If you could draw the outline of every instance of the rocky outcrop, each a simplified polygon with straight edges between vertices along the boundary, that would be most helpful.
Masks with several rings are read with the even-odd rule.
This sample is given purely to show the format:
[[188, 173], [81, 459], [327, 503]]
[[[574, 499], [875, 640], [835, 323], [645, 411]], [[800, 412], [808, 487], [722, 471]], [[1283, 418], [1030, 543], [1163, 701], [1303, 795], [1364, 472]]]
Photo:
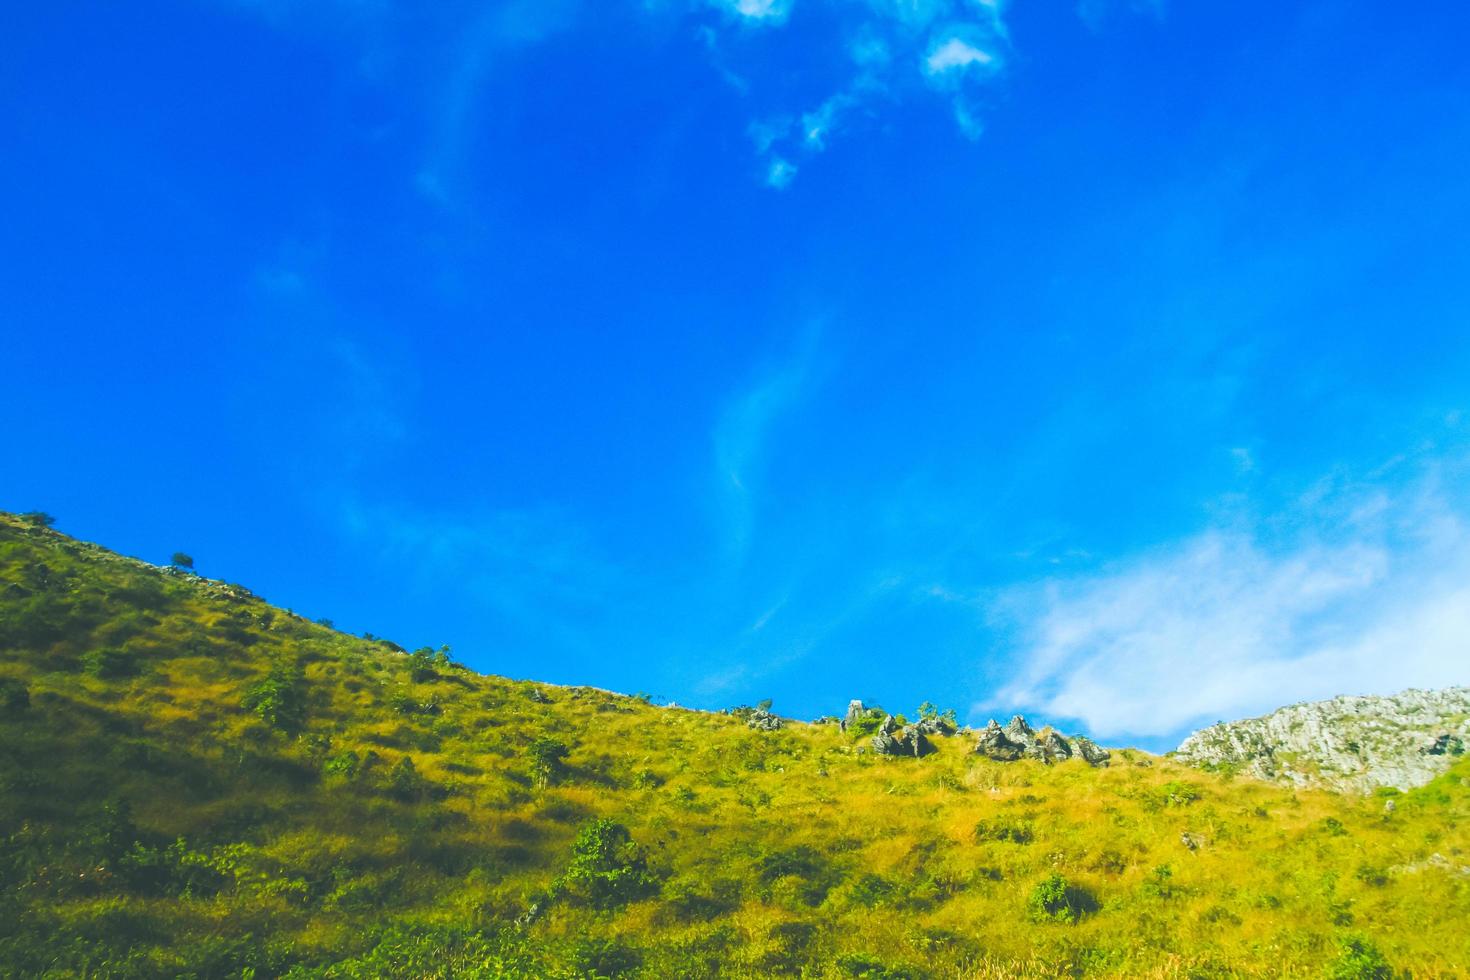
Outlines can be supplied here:
[[840, 722], [840, 727], [843, 732], [847, 731], [849, 727], [860, 721], [866, 713], [866, 708], [862, 700], [854, 699], [849, 702], [846, 713]]
[[1076, 751], [1090, 766], [1106, 766], [1110, 759], [1110, 752], [1088, 738], [1078, 735], [1074, 740], [1074, 747]]
[[747, 727], [759, 731], [778, 731], [784, 726], [781, 718], [762, 708], [755, 708], [750, 711], [746, 718]]
[[952, 736], [957, 732], [956, 727], [947, 721], [937, 716], [923, 717], [911, 726], [924, 735], [944, 737]]
[[872, 738], [870, 743], [874, 752], [884, 755], [922, 757], [935, 751], [935, 747], [918, 725], [908, 725], [900, 728], [892, 715], [886, 717], [877, 732]]
[[1408, 789], [1428, 782], [1451, 766], [1470, 740], [1470, 688], [1460, 687], [1435, 691], [1409, 690], [1393, 696], [1349, 696], [1288, 706], [1262, 717], [1210, 726], [1189, 736], [1176, 751], [1182, 761], [1205, 768], [1234, 770], [1289, 785], [1321, 785], [1340, 790], [1367, 792], [1381, 786]]
[[974, 750], [978, 754], [997, 761], [1014, 761], [1024, 758], [1030, 758], [1049, 764], [1064, 761], [1076, 755], [1092, 766], [1106, 766], [1111, 754], [1082, 735], [1069, 740], [1049, 726], [1034, 731], [1022, 716], [1017, 715], [1003, 728], [993, 719], [979, 732]]

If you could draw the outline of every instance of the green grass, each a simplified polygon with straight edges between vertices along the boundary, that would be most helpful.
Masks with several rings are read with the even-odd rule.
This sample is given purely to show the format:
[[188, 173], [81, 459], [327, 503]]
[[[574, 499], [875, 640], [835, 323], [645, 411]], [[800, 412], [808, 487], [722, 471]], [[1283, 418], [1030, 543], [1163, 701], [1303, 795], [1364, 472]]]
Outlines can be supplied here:
[[0, 975], [157, 977], [1001, 977], [1456, 976], [1470, 972], [1469, 761], [1425, 788], [1386, 799], [1289, 790], [1236, 775], [1203, 773], [1138, 751], [1115, 752], [1111, 768], [992, 762], [971, 754], [966, 737], [935, 738], [940, 751], [923, 759], [876, 758], [832, 724], [752, 732], [739, 717], [656, 707], [639, 698], [479, 675], [452, 663], [447, 652], [408, 654], [383, 641], [353, 638], [267, 605], [241, 588], [135, 562], [6, 514], [0, 521]]

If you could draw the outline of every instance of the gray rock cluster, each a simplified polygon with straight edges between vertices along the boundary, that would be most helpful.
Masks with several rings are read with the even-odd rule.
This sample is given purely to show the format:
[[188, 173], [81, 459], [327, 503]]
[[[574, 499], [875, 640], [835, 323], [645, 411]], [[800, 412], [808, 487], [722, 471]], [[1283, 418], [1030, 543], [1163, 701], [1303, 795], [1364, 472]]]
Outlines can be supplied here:
[[759, 731], [778, 731], [784, 726], [781, 718], [762, 708], [755, 708], [750, 711], [746, 718], [747, 727]]
[[1017, 715], [1003, 728], [994, 719], [979, 733], [974, 751], [978, 754], [997, 761], [1013, 761], [1028, 758], [1050, 764], [1066, 760], [1076, 756], [1093, 766], [1106, 766], [1110, 758], [1109, 752], [1083, 736], [1074, 736], [1070, 741], [1048, 726], [1035, 731], [1021, 715]]
[[873, 736], [870, 743], [874, 752], [884, 755], [922, 757], [935, 751], [935, 747], [918, 725], [907, 725], [900, 728], [893, 716], [887, 715], [880, 727], [878, 733]]
[[1288, 706], [1263, 717], [1213, 725], [1189, 736], [1176, 751], [1181, 761], [1206, 768], [1229, 768], [1288, 785], [1321, 785], [1340, 790], [1368, 792], [1383, 785], [1405, 790], [1427, 783], [1450, 767], [1470, 737], [1470, 688], [1460, 687], [1434, 691], [1408, 690], [1392, 696], [1349, 696]]

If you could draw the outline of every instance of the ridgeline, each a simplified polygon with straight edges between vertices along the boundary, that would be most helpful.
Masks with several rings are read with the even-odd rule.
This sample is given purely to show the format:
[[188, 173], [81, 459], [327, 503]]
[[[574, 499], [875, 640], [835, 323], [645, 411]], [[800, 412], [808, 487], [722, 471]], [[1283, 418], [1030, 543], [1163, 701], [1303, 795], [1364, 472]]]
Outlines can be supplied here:
[[906, 719], [866, 706], [854, 717], [811, 725], [779, 719], [764, 707], [720, 714], [654, 706], [642, 699], [481, 675], [454, 662], [448, 649], [407, 652], [382, 639], [349, 636], [266, 604], [243, 588], [119, 556], [53, 531], [40, 516], [0, 515], [0, 975], [20, 977], [370, 978], [772, 977], [886, 978], [1108, 976], [1454, 976], [1470, 971], [1470, 766], [1463, 758], [1423, 788], [1352, 794], [1283, 786], [1125, 749], [1107, 753], [1027, 728], [959, 732], [929, 708]]

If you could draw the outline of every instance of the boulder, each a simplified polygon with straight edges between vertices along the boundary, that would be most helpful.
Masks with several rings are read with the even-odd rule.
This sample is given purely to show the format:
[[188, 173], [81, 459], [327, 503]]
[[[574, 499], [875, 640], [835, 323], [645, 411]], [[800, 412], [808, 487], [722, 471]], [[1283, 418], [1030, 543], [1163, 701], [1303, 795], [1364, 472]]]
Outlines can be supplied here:
[[946, 737], [955, 734], [956, 728], [948, 722], [940, 718], [932, 716], [921, 719], [912, 726], [918, 731], [926, 735]]
[[908, 753], [916, 757], [922, 757], [936, 751], [935, 747], [917, 726], [911, 725], [904, 728], [900, 736], [901, 742], [907, 747]]
[[866, 709], [863, 702], [857, 699], [853, 699], [849, 703], [846, 713], [840, 723], [841, 730], [845, 732], [849, 726], [860, 720], [863, 716]]
[[1026, 746], [1024, 756], [1039, 760], [1048, 765], [1068, 759], [1072, 756], [1071, 747], [1061, 735], [1048, 727], [1034, 734], [1030, 744]]
[[1092, 766], [1106, 765], [1110, 757], [1109, 752], [1081, 735], [1070, 741], [1048, 726], [1038, 731], [1033, 729], [1022, 716], [1016, 715], [1003, 729], [993, 718], [979, 734], [974, 750], [977, 754], [999, 761], [1015, 761], [1022, 758], [1031, 758], [1049, 764], [1064, 761], [1077, 755]]
[[1110, 752], [1084, 736], [1074, 736], [1074, 746], [1077, 753], [1090, 765], [1096, 767], [1104, 767], [1109, 764]]
[[980, 733], [974, 751], [979, 754], [998, 761], [1014, 761], [1022, 758], [1026, 745], [1010, 740], [1006, 732], [992, 719]]
[[891, 715], [886, 715], [879, 728], [880, 734], [892, 734], [898, 730], [899, 726], [895, 718]]
[[935, 747], [924, 734], [914, 726], [906, 726], [901, 730], [882, 730], [871, 739], [872, 750], [882, 755], [922, 757], [935, 751]]
[[873, 750], [879, 754], [895, 756], [907, 754], [897, 738], [889, 733], [880, 732], [873, 736], [870, 743]]
[[1011, 742], [1025, 746], [1030, 744], [1033, 739], [1035, 733], [1027, 723], [1024, 717], [1016, 714], [1004, 728], [1004, 733]]
[[780, 730], [783, 726], [782, 719], [766, 710], [761, 708], [757, 708], [750, 711], [746, 719], [747, 727], [759, 731], [773, 731]]

